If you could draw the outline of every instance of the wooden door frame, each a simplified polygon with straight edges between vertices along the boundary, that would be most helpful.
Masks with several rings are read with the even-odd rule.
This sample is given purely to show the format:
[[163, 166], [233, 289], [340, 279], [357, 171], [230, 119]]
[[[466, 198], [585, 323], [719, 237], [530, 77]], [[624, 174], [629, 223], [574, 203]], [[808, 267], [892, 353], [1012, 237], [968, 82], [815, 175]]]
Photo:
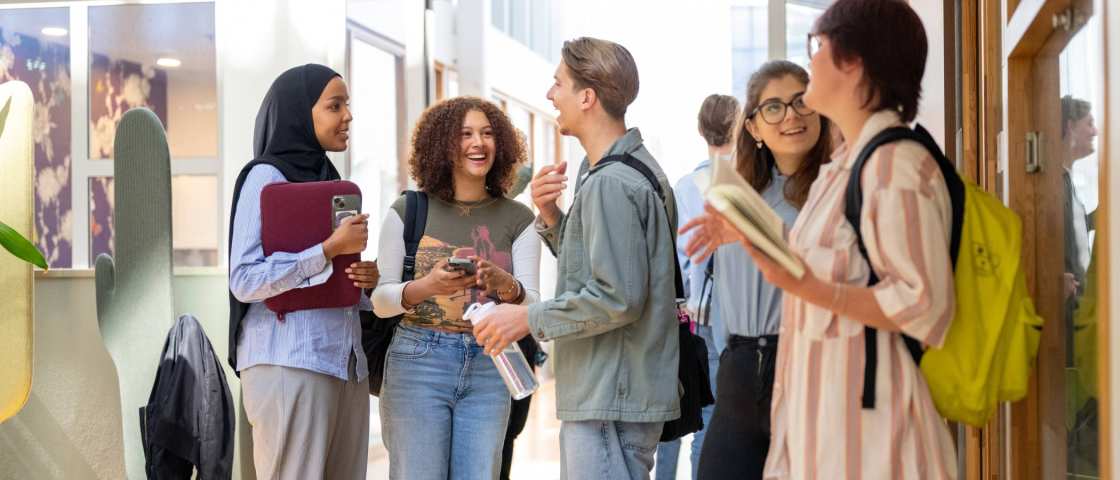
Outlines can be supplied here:
[[[1053, 160], [1038, 173], [1026, 174], [1027, 132], [1038, 132], [1041, 138], [1038, 150], [1043, 159], [1060, 158], [1060, 106], [1055, 102], [1022, 102], [1022, 98], [1059, 98], [1061, 89], [1056, 59], [1073, 34], [1055, 26], [1051, 18], [1072, 6], [1104, 16], [1103, 2], [1091, 0], [1002, 0], [1002, 57], [1003, 103], [1002, 128], [1006, 145], [1008, 198], [1011, 206], [1024, 220], [1024, 267], [1028, 273], [1028, 284], [1040, 315], [1049, 320], [1062, 318], [1061, 299], [1048, 294], [1061, 291], [1059, 282], [1063, 268], [1061, 256], [1053, 254], [1053, 244], [1062, 244], [1063, 238], [1048, 242], [1049, 255], [1038, 246], [1042, 236], [1062, 231], [1062, 202], [1054, 194], [1061, 191], [1061, 168], [1055, 168]], [[1064, 360], [1065, 354], [1063, 321], [1048, 321], [1044, 326], [1039, 356], [1027, 398], [1011, 406], [1010, 425], [1010, 463], [1005, 471], [1009, 478], [1062, 478], [1066, 472], [1064, 409], [1064, 390], [1039, 387], [1065, 383]], [[1098, 342], [1099, 390], [1101, 411], [1100, 452], [1102, 478], [1110, 478], [1109, 432], [1108, 329], [1108, 305], [1101, 305]], [[1107, 203], [1107, 175], [1102, 172], [1101, 205]], [[1099, 288], [1107, 288], [1108, 268], [1099, 270]], [[1098, 242], [1101, 258], [1109, 259], [1107, 242]], [[1107, 172], [1107, 150], [1102, 148], [1101, 171]], [[986, 138], [984, 152], [990, 151], [991, 138]], [[981, 171], [992, 169], [989, 157]], [[1107, 122], [1108, 114], [1100, 111], [1102, 122]], [[990, 68], [990, 63], [982, 62], [983, 68]], [[987, 137], [991, 129], [983, 128]]]

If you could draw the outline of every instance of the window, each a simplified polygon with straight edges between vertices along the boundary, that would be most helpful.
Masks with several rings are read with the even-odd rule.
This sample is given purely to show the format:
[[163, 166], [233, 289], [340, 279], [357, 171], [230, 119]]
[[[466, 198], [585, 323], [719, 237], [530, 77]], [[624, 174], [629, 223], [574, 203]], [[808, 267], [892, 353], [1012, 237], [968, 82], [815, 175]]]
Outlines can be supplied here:
[[213, 266], [218, 264], [221, 234], [218, 144], [214, 7], [212, 3], [178, 3], [174, 4], [89, 6], [88, 159], [79, 159], [93, 175], [80, 185], [88, 185], [89, 264], [101, 253], [112, 253], [113, 236], [111, 159], [116, 126], [123, 114], [130, 109], [140, 107], [151, 109], [165, 126], [171, 158], [173, 245], [174, 264], [178, 266]]
[[730, 18], [731, 24], [732, 48], [732, 93], [742, 101], [745, 99], [747, 83], [751, 74], [767, 61], [767, 0], [739, 0], [732, 5]]
[[73, 219], [71, 149], [71, 91], [69, 13], [67, 8], [0, 9], [0, 83], [16, 80], [30, 85], [34, 102], [34, 122], [33, 126], [35, 175], [35, 207], [34, 218], [36, 242], [51, 268], [70, 268], [73, 264], [73, 232], [70, 227]]
[[491, 5], [491, 23], [498, 30], [505, 33], [521, 44], [551, 61], [555, 61], [559, 52], [557, 48], [553, 48], [554, 44], [553, 31], [551, 22], [553, 6], [552, 0], [492, 0]]
[[787, 59], [802, 66], [807, 68], [809, 60], [807, 52], [807, 36], [817, 18], [823, 13], [832, 0], [819, 0], [813, 1], [802, 0], [786, 2], [786, 27]]
[[766, 61], [780, 57], [808, 68], [808, 59], [806, 49], [807, 35], [815, 21], [834, 0], [788, 0], [779, 4], [779, 11], [772, 11], [767, 7], [773, 3], [769, 0], [731, 0], [732, 67], [732, 91], [742, 102], [745, 98], [746, 88], [750, 76]]
[[[560, 136], [553, 118], [530, 107], [516, 100], [511, 99], [501, 94], [496, 94], [490, 99], [505, 111], [512, 123], [524, 140], [527, 148], [527, 156], [532, 173], [539, 171], [543, 166], [557, 163], [561, 157], [562, 144], [559, 140]], [[514, 198], [533, 208], [530, 192], [527, 187]]]
[[436, 95], [435, 99], [437, 102], [448, 98], [458, 97], [460, 93], [458, 72], [453, 68], [445, 65], [439, 62], [434, 62], [435, 80], [435, 90]]
[[[354, 26], [351, 31], [348, 80], [351, 87], [351, 108], [354, 116], [350, 130], [356, 133], [352, 136], [349, 152], [349, 179], [359, 186], [363, 194], [363, 211], [372, 213], [371, 225], [381, 225], [379, 216], [387, 212], [406, 185], [407, 167], [402, 153], [405, 149], [403, 143], [407, 135], [404, 125], [403, 104], [404, 95], [403, 76], [403, 47]], [[366, 252], [377, 252], [378, 236], [371, 233]]]

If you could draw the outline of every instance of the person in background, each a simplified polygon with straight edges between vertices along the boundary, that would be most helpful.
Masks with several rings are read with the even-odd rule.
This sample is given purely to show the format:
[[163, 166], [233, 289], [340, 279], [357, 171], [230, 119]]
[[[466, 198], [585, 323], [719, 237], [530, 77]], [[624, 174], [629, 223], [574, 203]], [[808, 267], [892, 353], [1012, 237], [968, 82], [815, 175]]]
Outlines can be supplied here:
[[[734, 125], [738, 118], [739, 102], [734, 96], [713, 94], [707, 97], [702, 104], [698, 116], [698, 130], [708, 147], [708, 158], [699, 163], [695, 170], [678, 181], [674, 189], [678, 214], [678, 225], [682, 226], [693, 218], [703, 213], [703, 189], [710, 179], [712, 158], [730, 157], [733, 147]], [[712, 310], [714, 284], [712, 274], [712, 259], [695, 265], [683, 251], [688, 237], [682, 234], [677, 240], [678, 261], [681, 267], [687, 295], [687, 308], [693, 320], [698, 321], [697, 334], [707, 343], [710, 383], [715, 394], [719, 357], [727, 338], [723, 336], [718, 313]], [[681, 439], [659, 444], [655, 459], [655, 477], [660, 480], [672, 480], [676, 478]], [[713, 406], [707, 406], [701, 411], [705, 428], [693, 434], [690, 459], [692, 478], [697, 478], [697, 469], [706, 431], [710, 425]]]
[[[775, 358], [780, 338], [782, 293], [778, 288], [766, 281], [755, 263], [744, 249], [731, 245], [720, 247], [714, 255], [716, 300], [728, 346], [721, 356], [715, 409], [700, 458], [699, 477], [707, 479], [761, 479], [770, 440], [770, 403], [775, 371]], [[832, 143], [830, 122], [807, 106], [803, 99], [809, 79], [807, 71], [792, 62], [778, 60], [765, 63], [748, 81], [745, 106], [735, 139], [735, 169], [763, 198], [788, 226], [793, 224], [823, 163], [827, 163]]]
[[245, 412], [252, 429], [254, 465], [259, 479], [365, 479], [367, 462], [369, 410], [367, 361], [362, 347], [358, 308], [370, 309], [368, 298], [363, 294], [360, 306], [303, 310], [287, 313], [282, 321], [264, 305], [264, 300], [296, 288], [305, 288], [325, 283], [332, 274], [347, 274], [359, 288], [372, 288], [377, 280], [376, 264], [364, 261], [352, 264], [346, 272], [333, 272], [332, 257], [364, 251], [368, 235], [366, 213], [349, 217], [323, 242], [298, 253], [277, 252], [265, 257], [261, 237], [261, 191], [269, 183], [338, 180], [340, 176], [324, 151], [346, 151], [351, 119], [347, 86], [339, 74], [322, 65], [309, 64], [287, 70], [276, 79], [266, 95], [256, 119], [254, 146], [255, 159], [244, 167], [235, 182], [230, 237], [230, 365], [240, 374]]

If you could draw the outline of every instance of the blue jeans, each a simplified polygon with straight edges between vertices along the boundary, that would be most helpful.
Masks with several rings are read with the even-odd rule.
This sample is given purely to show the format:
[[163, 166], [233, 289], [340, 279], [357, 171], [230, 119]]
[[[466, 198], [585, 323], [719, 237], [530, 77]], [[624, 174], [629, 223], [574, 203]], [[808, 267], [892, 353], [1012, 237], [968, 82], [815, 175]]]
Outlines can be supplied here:
[[472, 335], [447, 333], [424, 328], [400, 325], [397, 329], [387, 354], [385, 375], [380, 400], [380, 416], [384, 441], [389, 454], [391, 479], [423, 480], [456, 478], [497, 479], [500, 471], [502, 450], [510, 409], [510, 395], [491, 359], [483, 353]]
[[653, 458], [664, 423], [641, 423], [591, 420], [587, 421], [562, 421], [560, 434], [561, 480], [609, 479], [614, 480], [637, 479], [648, 480], [653, 463]]
[[[657, 480], [675, 480], [678, 466], [678, 462], [681, 439], [668, 442], [660, 443], [657, 449], [655, 467], [655, 476]], [[700, 325], [697, 329], [697, 333], [705, 341], [708, 351], [709, 373], [709, 379], [713, 395], [716, 394], [717, 369], [719, 364], [720, 354], [713, 339], [713, 327]], [[701, 450], [704, 442], [704, 438], [714, 409], [714, 405], [710, 405], [702, 409], [702, 417], [705, 427], [693, 434], [690, 459], [691, 465], [692, 479], [696, 479]]]

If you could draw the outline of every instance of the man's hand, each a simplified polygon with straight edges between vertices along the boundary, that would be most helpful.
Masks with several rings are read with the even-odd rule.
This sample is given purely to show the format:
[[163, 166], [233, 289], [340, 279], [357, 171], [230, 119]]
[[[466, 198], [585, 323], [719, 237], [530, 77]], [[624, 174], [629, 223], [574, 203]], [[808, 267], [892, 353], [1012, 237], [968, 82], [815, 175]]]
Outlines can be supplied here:
[[496, 306], [483, 317], [479, 322], [474, 325], [474, 333], [476, 340], [487, 354], [494, 356], [498, 355], [510, 344], [524, 337], [530, 333], [528, 322], [528, 307], [510, 304], [501, 304]]
[[531, 183], [531, 194], [532, 200], [539, 210], [541, 219], [550, 227], [556, 224], [561, 214], [557, 201], [567, 187], [566, 183], [567, 179], [565, 175], [567, 162], [562, 162], [556, 165], [545, 166], [535, 176]]

